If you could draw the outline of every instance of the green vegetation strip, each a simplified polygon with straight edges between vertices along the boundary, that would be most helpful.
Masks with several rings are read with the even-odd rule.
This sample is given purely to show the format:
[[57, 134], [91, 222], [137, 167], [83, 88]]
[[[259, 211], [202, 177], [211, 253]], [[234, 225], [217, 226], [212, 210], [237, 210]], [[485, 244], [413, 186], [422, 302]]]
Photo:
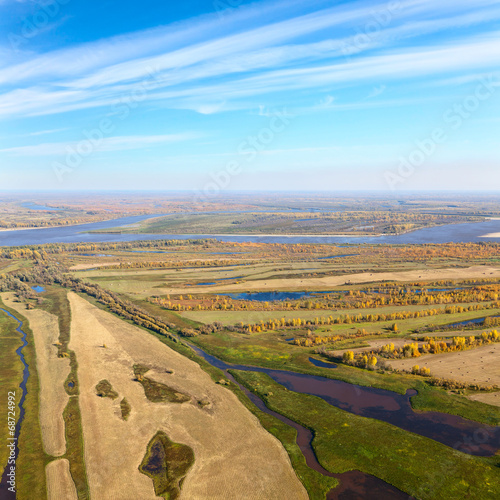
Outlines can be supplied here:
[[63, 413], [65, 424], [65, 430], [67, 446], [67, 451], [63, 458], [66, 458], [70, 464], [70, 472], [76, 487], [79, 500], [86, 500], [90, 498], [90, 494], [87, 481], [86, 470], [84, 459], [84, 449], [83, 436], [81, 424], [81, 414], [77, 396], [72, 396], [69, 401]]
[[[34, 498], [46, 498], [46, 484], [45, 467], [52, 458], [43, 451], [41, 431], [39, 420], [39, 380], [36, 365], [36, 355], [33, 334], [29, 327], [27, 319], [5, 305], [0, 300], [0, 307], [8, 311], [23, 323], [22, 329], [26, 334], [27, 345], [23, 350], [26, 362], [29, 366], [30, 374], [27, 384], [27, 396], [24, 404], [25, 414], [18, 443], [19, 449], [19, 454], [16, 465], [17, 471], [16, 478], [17, 500], [30, 500]], [[5, 317], [1, 312], [0, 321], [2, 343], [1, 356], [0, 380], [2, 391], [2, 396], [5, 400], [4, 408], [7, 408], [6, 400], [8, 392], [15, 390], [17, 403], [20, 399], [21, 393], [19, 386], [22, 380], [22, 364], [15, 351], [21, 344], [20, 335], [16, 332], [17, 324], [13, 319]], [[2, 446], [2, 471], [6, 463], [6, 446]], [[3, 357], [9, 354], [13, 357], [9, 361]], [[2, 433], [8, 431], [6, 426], [2, 428]], [[19, 417], [19, 411], [16, 406], [16, 417]], [[6, 436], [2, 442], [7, 443]]]
[[386, 423], [351, 414], [334, 407], [317, 397], [295, 393], [287, 390], [264, 374], [252, 372], [235, 372], [238, 380], [264, 400], [268, 407], [312, 430], [314, 434], [313, 447], [321, 465], [331, 472], [340, 473], [356, 469], [376, 476], [421, 500], [479, 498], [486, 500], [500, 498], [500, 480], [498, 472], [498, 456], [490, 458], [473, 457], [456, 451], [432, 440], [410, 433]]
[[120, 404], [121, 413], [122, 419], [126, 421], [129, 417], [131, 413], [131, 408], [132, 410], [130, 403], [128, 402], [126, 398], [123, 398]]
[[175, 500], [179, 498], [183, 481], [189, 470], [195, 462], [195, 456], [193, 451], [189, 446], [171, 441], [165, 433], [160, 431], [154, 437], [148, 445], [146, 455], [139, 468], [141, 472], [149, 477], [153, 480], [156, 495], [161, 496], [167, 500]]

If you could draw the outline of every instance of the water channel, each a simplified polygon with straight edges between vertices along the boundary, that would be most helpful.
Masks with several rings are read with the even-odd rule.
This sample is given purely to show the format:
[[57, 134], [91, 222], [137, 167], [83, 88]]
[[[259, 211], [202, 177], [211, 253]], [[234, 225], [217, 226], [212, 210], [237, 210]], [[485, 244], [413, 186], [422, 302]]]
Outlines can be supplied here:
[[[21, 395], [16, 412], [17, 422], [15, 427], [14, 444], [15, 442], [14, 459], [17, 462], [19, 454], [19, 448], [18, 446], [21, 429], [25, 414], [25, 411], [23, 406], [27, 395], [27, 383], [29, 376], [29, 367], [25, 359], [23, 348], [27, 345], [26, 334], [22, 329], [23, 323], [6, 310], [0, 308], [0, 311], [4, 313], [11, 318], [15, 320], [18, 324], [16, 331], [21, 334], [22, 344], [16, 351], [23, 365], [23, 377], [19, 387]], [[7, 474], [10, 470], [10, 466], [6, 466], [0, 485], [0, 500], [15, 500], [16, 494], [10, 491], [9, 490], [10, 485], [8, 484], [9, 478]], [[17, 397], [18, 393], [16, 388], [15, 391]], [[10, 439], [7, 444], [10, 444]]]
[[[233, 380], [227, 370], [231, 369], [265, 373], [275, 381], [292, 391], [317, 396], [333, 406], [354, 414], [387, 422], [400, 428], [434, 440], [468, 454], [478, 456], [493, 456], [500, 448], [500, 428], [485, 425], [453, 415], [436, 412], [415, 412], [411, 406], [410, 398], [418, 393], [414, 390], [408, 390], [404, 396], [391, 391], [361, 386], [323, 377], [287, 371], [227, 363], [209, 354], [196, 346], [189, 346], [213, 366], [222, 370]], [[393, 499], [407, 499], [408, 495], [376, 477], [357, 471], [353, 471], [343, 474], [334, 474], [327, 471], [319, 464], [312, 445], [312, 433], [307, 429], [285, 417], [268, 409], [259, 398], [238, 384], [255, 404], [263, 411], [294, 427], [298, 431], [297, 442], [305, 457], [308, 466], [321, 473], [340, 480], [341, 486], [331, 491], [327, 496], [327, 500], [337, 500], [360, 499], [366, 500]], [[322, 362], [318, 360], [310, 359], [313, 365], [334, 369], [335, 365]]]

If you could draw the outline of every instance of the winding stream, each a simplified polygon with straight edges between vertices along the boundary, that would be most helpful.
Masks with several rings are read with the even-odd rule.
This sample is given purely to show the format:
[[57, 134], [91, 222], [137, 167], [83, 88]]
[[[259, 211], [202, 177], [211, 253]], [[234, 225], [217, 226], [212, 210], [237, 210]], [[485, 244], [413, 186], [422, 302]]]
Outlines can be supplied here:
[[[23, 324], [20, 320], [5, 309], [0, 308], [0, 310], [18, 323], [16, 331], [20, 333], [22, 337], [22, 344], [16, 351], [16, 352], [23, 364], [23, 379], [19, 386], [22, 393], [21, 396], [18, 407], [19, 410], [18, 417], [15, 429], [15, 460], [17, 461], [19, 454], [18, 442], [21, 430], [22, 423], [25, 415], [25, 411], [23, 406], [27, 395], [27, 383], [29, 376], [29, 367], [25, 359], [23, 348], [27, 345], [26, 334], [22, 329]], [[13, 500], [16, 498], [16, 494], [9, 491], [8, 479], [7, 474], [8, 469], [6, 466], [0, 485], [0, 500]], [[16, 477], [19, 471], [15, 471], [17, 472]]]
[[414, 390], [409, 390], [403, 395], [387, 390], [360, 386], [337, 380], [324, 377], [280, 370], [226, 363], [195, 346], [191, 346], [194, 350], [213, 366], [223, 370], [230, 369], [265, 373], [278, 383], [292, 391], [319, 397], [331, 405], [353, 414], [386, 422], [405, 430], [434, 440], [465, 453], [477, 456], [493, 456], [500, 448], [500, 428], [478, 423], [455, 415], [436, 412], [415, 412], [411, 405], [410, 398], [418, 393]]
[[308, 467], [326, 476], [335, 478], [339, 480], [339, 485], [327, 494], [326, 500], [351, 500], [355, 499], [372, 500], [408, 500], [408, 495], [395, 487], [374, 476], [356, 470], [338, 474], [331, 473], [322, 467], [317, 458], [313, 449], [312, 444], [314, 436], [310, 430], [291, 420], [269, 409], [260, 398], [238, 383], [231, 374], [226, 371], [226, 376], [235, 383], [260, 410], [278, 419], [288, 425], [296, 429], [297, 433], [296, 442], [305, 458]]

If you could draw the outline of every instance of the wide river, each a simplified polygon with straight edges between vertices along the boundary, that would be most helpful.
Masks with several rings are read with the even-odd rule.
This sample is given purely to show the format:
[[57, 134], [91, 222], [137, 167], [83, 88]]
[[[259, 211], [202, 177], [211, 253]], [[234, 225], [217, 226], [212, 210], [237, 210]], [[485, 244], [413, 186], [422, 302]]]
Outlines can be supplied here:
[[239, 242], [288, 243], [322, 243], [333, 244], [360, 243], [411, 244], [461, 242], [473, 242], [488, 241], [499, 242], [500, 238], [485, 236], [491, 233], [500, 233], [500, 220], [489, 220], [478, 223], [451, 224], [437, 227], [423, 229], [401, 235], [368, 237], [304, 236], [265, 236], [231, 235], [221, 236], [203, 235], [141, 234], [110, 234], [88, 233], [92, 231], [127, 226], [159, 215], [149, 215], [120, 218], [108, 221], [72, 226], [26, 230], [0, 231], [0, 246], [17, 246], [53, 243], [102, 242], [116, 242], [145, 240], [207, 238], [215, 238], [220, 241]]

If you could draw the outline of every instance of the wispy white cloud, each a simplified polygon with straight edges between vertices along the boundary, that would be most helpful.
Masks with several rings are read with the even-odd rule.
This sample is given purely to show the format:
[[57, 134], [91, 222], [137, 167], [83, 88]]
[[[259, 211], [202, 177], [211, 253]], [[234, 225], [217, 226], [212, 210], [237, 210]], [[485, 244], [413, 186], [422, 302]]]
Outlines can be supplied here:
[[68, 130], [67, 126], [64, 128], [53, 129], [37, 131], [26, 134], [23, 135], [25, 136], [29, 136], [31, 137], [36, 136], [53, 134]]
[[[480, 38], [465, 35], [458, 39], [454, 37], [438, 46], [429, 46], [423, 35], [500, 19], [498, 0], [476, 0], [472, 8], [469, 1], [457, 0], [451, 4], [425, 0], [400, 1], [398, 8], [388, 13], [388, 3], [365, 1], [314, 10], [315, 5], [321, 6], [325, 2], [311, 2], [311, 12], [293, 16], [293, 7], [301, 2], [279, 2], [235, 9], [221, 22], [215, 14], [153, 29], [97, 41], [44, 54], [0, 70], [0, 81], [5, 85], [0, 100], [0, 116], [35, 116], [114, 105], [117, 100], [131, 92], [154, 71], [156, 87], [148, 93], [148, 99], [157, 106], [191, 109], [203, 114], [211, 114], [237, 108], [236, 100], [246, 99], [252, 108], [257, 104], [251, 100], [263, 95], [298, 90], [328, 91], [345, 86], [362, 84], [374, 79], [374, 84], [417, 77], [442, 78], [444, 73], [463, 73], [453, 76], [466, 78], [467, 73], [490, 69], [500, 62], [499, 32], [493, 31]], [[387, 20], [362, 43], [355, 36], [380, 17]], [[265, 11], [279, 13], [286, 18], [266, 24]], [[407, 44], [396, 50], [395, 45], [413, 38], [419, 39], [421, 44]], [[316, 41], [308, 40], [312, 34], [317, 34]]]

